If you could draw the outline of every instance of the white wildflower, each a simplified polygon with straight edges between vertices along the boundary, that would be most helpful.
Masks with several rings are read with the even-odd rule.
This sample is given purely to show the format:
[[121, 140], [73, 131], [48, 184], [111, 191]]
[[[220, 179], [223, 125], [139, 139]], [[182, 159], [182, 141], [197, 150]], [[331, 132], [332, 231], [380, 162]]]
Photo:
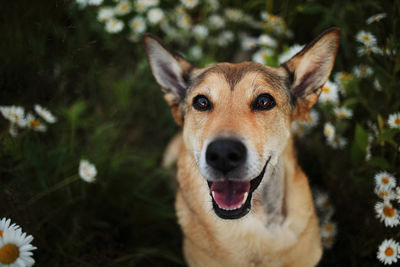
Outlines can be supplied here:
[[199, 0], [181, 0], [181, 2], [186, 8], [191, 9], [197, 6], [199, 2]]
[[129, 25], [133, 32], [138, 34], [143, 33], [146, 29], [147, 26], [146, 25], [144, 18], [140, 16], [136, 16], [130, 21]]
[[120, 15], [125, 15], [132, 11], [132, 6], [130, 2], [126, 0], [119, 2], [116, 6], [114, 10], [115, 14]]
[[335, 107], [334, 112], [337, 117], [341, 119], [350, 119], [352, 117], [353, 113], [354, 112], [350, 109], [345, 107]]
[[397, 262], [400, 257], [399, 253], [400, 249], [400, 244], [392, 239], [385, 239], [381, 244], [378, 249], [377, 255], [377, 259], [379, 259], [382, 263], [390, 265]]
[[241, 44], [242, 48], [247, 51], [248, 50], [250, 50], [256, 47], [257, 45], [257, 40], [255, 38], [244, 36], [246, 37], [243, 37]]
[[268, 57], [270, 57], [273, 53], [273, 51], [271, 49], [267, 48], [262, 48], [255, 53], [254, 53], [252, 57], [252, 61], [257, 62], [264, 65], [267, 63]]
[[114, 18], [110, 18], [106, 23], [106, 25], [105, 27], [107, 32], [112, 33], [117, 33], [121, 31], [123, 29], [124, 25], [123, 21]]
[[268, 35], [264, 34], [263, 34], [259, 36], [258, 40], [258, 44], [260, 45], [272, 47], [276, 47], [277, 42], [275, 42], [277, 41]]
[[322, 88], [322, 91], [319, 98], [319, 102], [324, 103], [330, 103], [335, 104], [338, 102], [339, 98], [338, 91], [339, 91], [338, 86], [337, 84], [328, 80]]
[[37, 104], [33, 106], [36, 113], [48, 123], [55, 123], [57, 120], [57, 118], [47, 109]]
[[147, 18], [150, 23], [154, 25], [160, 23], [160, 21], [164, 19], [165, 16], [163, 10], [159, 8], [152, 8], [148, 11], [147, 16]]
[[101, 22], [105, 22], [113, 18], [114, 14], [114, 9], [110, 7], [101, 7], [98, 12], [97, 19]]
[[395, 227], [395, 226], [399, 225], [399, 217], [398, 210], [394, 208], [393, 207], [389, 202], [378, 202], [375, 206], [376, 215], [379, 220], [385, 224], [386, 227]]
[[366, 24], [370, 24], [374, 22], [377, 22], [381, 20], [386, 17], [386, 13], [380, 13], [373, 15], [366, 20]]
[[203, 40], [207, 37], [209, 32], [207, 27], [203, 25], [195, 25], [193, 28], [193, 33], [195, 37], [199, 40]]
[[373, 71], [371, 67], [366, 65], [360, 65], [355, 67], [354, 67], [353, 71], [356, 77], [361, 78], [366, 78], [372, 75], [373, 73]]
[[93, 164], [86, 160], [82, 160], [80, 161], [79, 170], [79, 174], [82, 179], [87, 182], [94, 182], [97, 174], [97, 170], [94, 164]]
[[223, 18], [221, 16], [214, 14], [215, 15], [211, 15], [208, 20], [209, 27], [213, 29], [219, 29], [224, 27], [225, 26], [225, 22]]
[[390, 128], [395, 129], [400, 129], [400, 112], [395, 112], [397, 113], [393, 113], [389, 115], [388, 119], [388, 123], [390, 127]]

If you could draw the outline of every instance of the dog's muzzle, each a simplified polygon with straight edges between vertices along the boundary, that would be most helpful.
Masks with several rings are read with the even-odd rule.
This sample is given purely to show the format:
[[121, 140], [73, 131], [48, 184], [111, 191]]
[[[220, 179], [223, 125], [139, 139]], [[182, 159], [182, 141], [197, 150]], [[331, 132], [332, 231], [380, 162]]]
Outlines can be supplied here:
[[226, 138], [222, 139], [217, 139], [209, 144], [206, 151], [206, 162], [214, 171], [220, 173], [223, 178], [215, 181], [208, 181], [208, 183], [215, 213], [221, 218], [226, 219], [237, 219], [243, 217], [250, 211], [252, 194], [260, 183], [264, 175], [269, 159], [268, 159], [259, 175], [251, 180], [243, 180], [237, 175], [244, 166], [247, 158], [247, 150], [245, 145], [238, 140], [230, 138]]

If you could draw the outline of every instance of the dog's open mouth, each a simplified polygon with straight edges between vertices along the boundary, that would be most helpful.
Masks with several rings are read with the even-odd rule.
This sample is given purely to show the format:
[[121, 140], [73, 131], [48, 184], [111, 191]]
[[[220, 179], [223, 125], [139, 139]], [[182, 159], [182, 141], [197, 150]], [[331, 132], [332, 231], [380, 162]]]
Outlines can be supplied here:
[[220, 218], [225, 219], [237, 219], [242, 217], [246, 215], [251, 209], [251, 201], [253, 192], [257, 189], [262, 180], [267, 166], [269, 162], [271, 157], [267, 161], [260, 174], [255, 178], [249, 181], [237, 181], [226, 179], [228, 180], [216, 181], [213, 182], [209, 181], [208, 182], [212, 199], [213, 207], [215, 212]]

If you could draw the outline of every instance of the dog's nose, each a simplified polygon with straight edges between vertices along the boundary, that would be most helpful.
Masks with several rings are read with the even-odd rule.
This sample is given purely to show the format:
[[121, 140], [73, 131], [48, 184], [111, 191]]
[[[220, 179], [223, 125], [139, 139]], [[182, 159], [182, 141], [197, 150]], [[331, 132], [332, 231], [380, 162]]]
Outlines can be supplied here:
[[247, 151], [243, 143], [237, 140], [233, 139], [219, 139], [210, 143], [207, 148], [206, 153], [206, 161], [208, 165], [221, 172], [225, 175], [230, 171], [238, 167], [244, 163], [246, 159], [246, 155]]

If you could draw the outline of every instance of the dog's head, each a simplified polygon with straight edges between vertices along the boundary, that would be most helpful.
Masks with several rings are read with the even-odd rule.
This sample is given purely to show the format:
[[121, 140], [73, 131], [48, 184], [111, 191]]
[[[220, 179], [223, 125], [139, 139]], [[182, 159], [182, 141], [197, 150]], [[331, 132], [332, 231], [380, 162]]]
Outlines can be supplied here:
[[183, 127], [183, 137], [186, 148], [192, 155], [202, 176], [208, 183], [215, 213], [220, 217], [226, 219], [235, 219], [246, 215], [251, 209], [252, 196], [262, 180], [268, 180], [266, 169], [275, 164], [284, 151], [291, 137], [291, 121], [306, 118], [312, 106], [316, 103], [322, 87], [327, 80], [332, 69], [338, 46], [339, 36], [339, 29], [334, 28], [326, 31], [292, 58], [277, 68], [266, 66], [252, 62], [248, 62], [236, 64], [220, 63], [204, 68], [197, 68], [178, 55], [172, 52], [157, 38], [147, 33], [144, 37], [144, 43], [153, 74], [165, 94], [165, 99], [169, 103], [175, 121]]

